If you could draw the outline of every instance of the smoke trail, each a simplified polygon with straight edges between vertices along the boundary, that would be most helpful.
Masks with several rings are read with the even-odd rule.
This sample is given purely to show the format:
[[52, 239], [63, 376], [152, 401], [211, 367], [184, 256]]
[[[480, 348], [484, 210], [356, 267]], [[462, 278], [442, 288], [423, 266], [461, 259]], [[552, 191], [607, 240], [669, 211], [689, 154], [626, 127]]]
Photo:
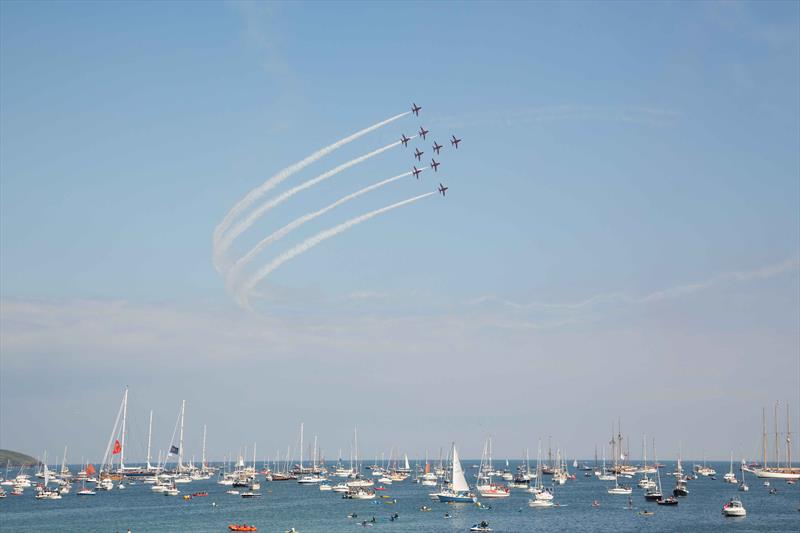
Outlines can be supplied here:
[[258, 283], [284, 263], [305, 252], [324, 241], [376, 216], [436, 194], [435, 192], [429, 192], [367, 213], [351, 219], [336, 226], [323, 231], [307, 239], [300, 244], [288, 250], [266, 265], [245, 283], [239, 294], [239, 303], [245, 308], [249, 307], [248, 300], [248, 294]]
[[294, 220], [278, 230], [274, 232], [262, 240], [246, 254], [235, 262], [228, 274], [227, 281], [229, 287], [233, 285], [237, 276], [246, 265], [262, 251], [271, 244], [307, 222], [312, 220], [345, 203], [371, 191], [384, 186], [405, 177], [411, 176], [412, 172], [407, 172], [370, 185], [343, 197], [327, 206], [314, 212], [308, 213]]
[[[216, 248], [222, 235], [232, 224], [235, 218], [239, 216], [262, 196], [267, 192], [295, 173], [341, 147], [367, 134], [393, 122], [411, 113], [409, 110], [361, 130], [313, 153], [304, 159], [285, 168], [268, 179], [261, 185], [253, 189], [242, 199], [233, 206], [225, 216], [220, 224], [215, 228], [213, 236], [214, 246]], [[219, 272], [220, 267], [215, 264]]]
[[297, 193], [313, 186], [347, 169], [384, 152], [401, 144], [401, 141], [397, 141], [340, 165], [316, 177], [290, 189], [261, 205], [235, 226], [217, 242], [214, 248], [214, 261], [220, 271], [226, 269], [225, 253], [235, 239], [251, 226], [265, 213], [288, 199]]

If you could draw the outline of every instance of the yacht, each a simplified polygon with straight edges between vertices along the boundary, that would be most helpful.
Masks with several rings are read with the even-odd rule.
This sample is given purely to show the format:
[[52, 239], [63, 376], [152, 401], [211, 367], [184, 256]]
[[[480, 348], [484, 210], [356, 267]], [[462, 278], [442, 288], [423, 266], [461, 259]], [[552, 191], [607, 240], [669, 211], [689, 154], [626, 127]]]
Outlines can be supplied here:
[[724, 505], [722, 509], [722, 513], [726, 516], [731, 517], [742, 517], [746, 516], [746, 510], [742, 503], [739, 499], [735, 498], [731, 498], [731, 500]]
[[444, 489], [437, 494], [439, 501], [446, 503], [475, 503], [477, 498], [469, 489], [459, 457], [454, 442], [452, 448], [452, 483], [450, 487]]

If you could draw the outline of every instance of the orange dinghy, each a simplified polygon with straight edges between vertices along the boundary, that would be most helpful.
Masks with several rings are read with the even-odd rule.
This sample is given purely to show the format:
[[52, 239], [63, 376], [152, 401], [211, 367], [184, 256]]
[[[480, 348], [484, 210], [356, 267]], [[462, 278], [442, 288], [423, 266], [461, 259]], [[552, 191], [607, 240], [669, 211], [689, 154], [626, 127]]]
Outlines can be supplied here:
[[230, 531], [257, 531], [257, 527], [253, 525], [241, 524], [230, 524], [228, 527]]

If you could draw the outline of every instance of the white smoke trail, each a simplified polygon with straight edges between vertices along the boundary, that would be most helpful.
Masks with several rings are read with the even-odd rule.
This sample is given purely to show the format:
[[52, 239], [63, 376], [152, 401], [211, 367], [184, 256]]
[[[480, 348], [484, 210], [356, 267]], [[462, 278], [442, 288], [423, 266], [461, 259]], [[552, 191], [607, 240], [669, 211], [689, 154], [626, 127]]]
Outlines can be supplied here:
[[215, 243], [214, 252], [214, 262], [220, 272], [227, 269], [225, 253], [235, 239], [251, 226], [265, 213], [290, 198], [297, 193], [313, 186], [345, 170], [363, 162], [401, 144], [401, 141], [397, 141], [342, 164], [314, 178], [294, 187], [274, 198], [267, 201], [251, 212], [219, 240]]
[[283, 264], [326, 240], [376, 216], [436, 194], [435, 192], [430, 192], [395, 203], [359, 216], [321, 232], [311, 237], [280, 255], [263, 267], [243, 285], [239, 293], [239, 302], [244, 308], [249, 308], [248, 297], [251, 290], [263, 279]]
[[366, 193], [384, 186], [403, 178], [410, 176], [413, 172], [407, 172], [375, 183], [343, 197], [323, 208], [304, 215], [294, 220], [266, 237], [262, 240], [246, 254], [236, 261], [230, 270], [227, 276], [227, 283], [230, 288], [234, 285], [237, 277], [243, 268], [247, 266], [255, 257], [271, 244], [280, 239], [304, 224], [324, 214], [333, 209]]
[[[361, 130], [313, 153], [304, 159], [285, 168], [268, 179], [261, 185], [253, 189], [242, 199], [233, 206], [225, 216], [222, 221], [214, 230], [213, 239], [215, 250], [224, 232], [230, 227], [235, 219], [267, 192], [295, 173], [341, 147], [367, 134], [393, 122], [411, 113], [409, 110]], [[220, 265], [215, 265], [219, 271]]]

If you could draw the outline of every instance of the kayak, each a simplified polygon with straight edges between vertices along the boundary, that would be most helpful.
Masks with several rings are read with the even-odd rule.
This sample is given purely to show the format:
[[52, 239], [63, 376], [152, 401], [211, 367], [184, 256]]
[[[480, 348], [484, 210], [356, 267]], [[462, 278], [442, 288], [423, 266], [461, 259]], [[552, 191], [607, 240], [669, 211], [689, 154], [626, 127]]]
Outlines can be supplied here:
[[228, 527], [230, 531], [257, 531], [257, 527], [253, 525], [241, 524], [230, 524]]

